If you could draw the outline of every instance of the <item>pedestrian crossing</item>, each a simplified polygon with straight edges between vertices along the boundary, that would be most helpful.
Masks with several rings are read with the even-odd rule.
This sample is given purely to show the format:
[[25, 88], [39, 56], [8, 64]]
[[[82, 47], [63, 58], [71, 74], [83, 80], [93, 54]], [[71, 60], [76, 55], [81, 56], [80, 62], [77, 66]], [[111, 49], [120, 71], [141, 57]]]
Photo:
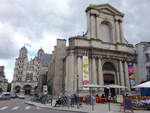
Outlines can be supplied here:
[[19, 106], [15, 106], [17, 107], [13, 107], [12, 110], [16, 110], [19, 109]]
[[29, 110], [34, 109], [38, 110], [43, 109], [39, 107], [27, 106], [12, 106], [14, 107], [10, 106], [11, 107], [7, 106], [2, 106], [4, 107], [0, 107], [0, 111], [9, 110], [15, 111], [18, 110]]
[[8, 108], [8, 106], [3, 106], [5, 107], [1, 107], [0, 110], [0, 111], [4, 110]]

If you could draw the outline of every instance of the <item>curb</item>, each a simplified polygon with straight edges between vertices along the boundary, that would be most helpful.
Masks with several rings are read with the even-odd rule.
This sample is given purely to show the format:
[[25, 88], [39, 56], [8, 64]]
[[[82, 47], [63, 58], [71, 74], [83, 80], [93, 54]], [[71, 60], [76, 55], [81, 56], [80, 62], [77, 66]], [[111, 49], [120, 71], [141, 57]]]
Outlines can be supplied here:
[[42, 105], [40, 105], [34, 102], [26, 101], [24, 101], [24, 103], [30, 105], [44, 108], [48, 108], [54, 110], [64, 111], [73, 112], [85, 113], [89, 113], [91, 112], [86, 112], [82, 110], [71, 110], [67, 109], [57, 108], [45, 105], [40, 104]]

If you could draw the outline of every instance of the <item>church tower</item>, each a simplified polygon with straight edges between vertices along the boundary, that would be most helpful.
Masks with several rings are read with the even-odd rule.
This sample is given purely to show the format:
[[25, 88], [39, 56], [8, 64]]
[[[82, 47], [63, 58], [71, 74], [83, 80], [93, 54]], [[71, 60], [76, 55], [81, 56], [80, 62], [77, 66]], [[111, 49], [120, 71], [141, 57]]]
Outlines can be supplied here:
[[41, 59], [42, 58], [44, 54], [44, 50], [41, 48], [40, 50], [39, 48], [37, 55], [38, 53], [38, 58]]
[[19, 58], [27, 58], [27, 51], [26, 47], [22, 47], [19, 52]]

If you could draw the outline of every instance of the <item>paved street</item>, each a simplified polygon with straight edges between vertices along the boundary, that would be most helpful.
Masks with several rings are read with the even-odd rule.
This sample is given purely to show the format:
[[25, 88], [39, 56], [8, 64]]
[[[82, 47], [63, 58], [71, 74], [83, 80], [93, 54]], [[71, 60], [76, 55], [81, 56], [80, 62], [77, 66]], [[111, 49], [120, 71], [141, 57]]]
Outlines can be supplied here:
[[76, 113], [74, 112], [61, 111], [55, 110], [50, 110], [52, 109], [38, 107], [25, 104], [24, 101], [25, 100], [15, 99], [11, 99], [13, 100], [1, 101], [0, 102], [0, 113]]

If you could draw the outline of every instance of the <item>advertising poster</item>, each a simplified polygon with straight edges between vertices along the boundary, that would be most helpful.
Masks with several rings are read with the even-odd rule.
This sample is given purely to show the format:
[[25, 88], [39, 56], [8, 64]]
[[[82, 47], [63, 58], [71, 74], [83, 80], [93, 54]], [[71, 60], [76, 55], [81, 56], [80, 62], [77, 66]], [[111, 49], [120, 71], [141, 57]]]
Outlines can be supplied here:
[[[89, 63], [88, 56], [83, 56], [83, 82], [82, 80], [83, 85], [88, 85], [90, 81], [89, 80]], [[83, 88], [84, 90], [88, 90], [90, 88]]]
[[133, 62], [128, 62], [128, 70], [129, 78], [130, 86], [131, 90], [134, 90], [136, 83], [135, 79], [136, 77], [134, 69]]

